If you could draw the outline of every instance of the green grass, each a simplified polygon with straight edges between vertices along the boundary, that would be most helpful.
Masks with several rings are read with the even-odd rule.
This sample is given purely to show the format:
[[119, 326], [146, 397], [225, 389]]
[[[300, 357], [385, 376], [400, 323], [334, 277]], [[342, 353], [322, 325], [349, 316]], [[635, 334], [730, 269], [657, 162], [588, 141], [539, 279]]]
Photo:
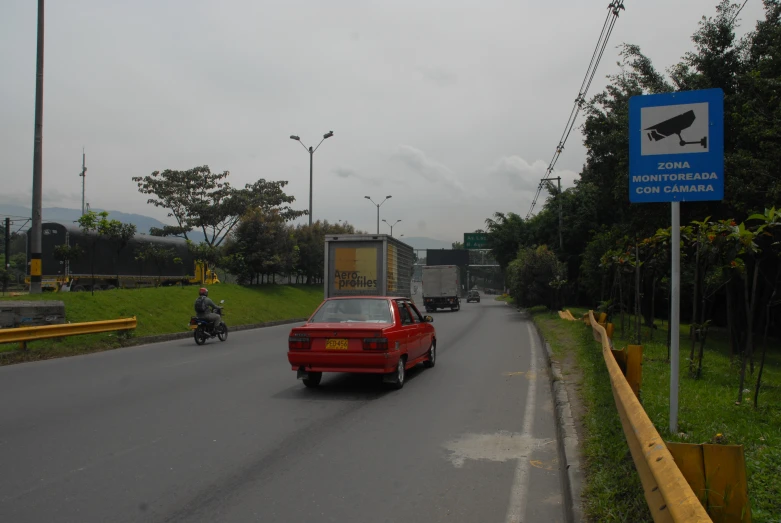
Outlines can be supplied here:
[[500, 295], [495, 297], [496, 302], [497, 301], [501, 301], [509, 303], [514, 303], [514, 299], [512, 298], [508, 295]]
[[[197, 295], [197, 287], [163, 287], [159, 288], [105, 291], [96, 292], [94, 296], [87, 292], [28, 295], [4, 299], [13, 300], [59, 300], [65, 303], [66, 319], [71, 322], [83, 322], [136, 316], [138, 325], [133, 333], [106, 333], [32, 342], [28, 344], [29, 351], [0, 359], [0, 364], [40, 359], [104, 350], [121, 346], [124, 338], [166, 334], [187, 331], [189, 319], [194, 314], [193, 305]], [[210, 288], [210, 297], [217, 303], [225, 299], [224, 321], [230, 326], [253, 324], [304, 317], [308, 317], [324, 298], [322, 286], [263, 285], [247, 287], [221, 283]], [[0, 352], [17, 350], [18, 345], [6, 344], [0, 346]]]
[[[758, 408], [753, 408], [753, 391], [759, 359], [758, 354], [755, 375], [747, 372], [746, 387], [752, 391], [745, 394], [742, 405], [736, 405], [739, 380], [738, 357], [731, 361], [725, 331], [712, 329], [704, 353], [702, 375], [698, 380], [689, 374], [688, 356], [690, 348], [687, 325], [681, 325], [679, 428], [676, 434], [669, 433], [669, 365], [667, 361], [666, 330], [661, 328], [654, 333], [654, 341], [644, 340], [643, 380], [641, 398], [645, 410], [665, 440], [698, 443], [712, 442], [717, 434], [722, 434], [725, 443], [744, 445], [753, 522], [778, 522], [781, 511], [781, 386], [781, 353], [777, 340], [769, 344]], [[591, 521], [651, 521], [617, 414], [607, 371], [598, 343], [593, 340], [589, 329], [579, 322], [564, 322], [557, 315], [539, 311], [534, 314], [534, 319], [542, 328], [556, 355], [574, 354], [583, 375], [581, 393], [586, 409], [583, 421], [586, 435], [583, 447], [585, 466], [584, 507]], [[628, 343], [617, 326], [613, 344], [620, 348]], [[577, 318], [580, 309], [569, 308]]]
[[[689, 356], [691, 343], [688, 337], [689, 325], [681, 325], [680, 362], [679, 422], [678, 433], [669, 433], [669, 382], [670, 370], [667, 361], [666, 328], [654, 332], [654, 341], [644, 340], [643, 377], [641, 396], [644, 408], [662, 436], [667, 440], [694, 443], [712, 442], [717, 434], [722, 434], [726, 444], [743, 445], [748, 477], [748, 489], [753, 522], [778, 522], [781, 514], [781, 353], [777, 339], [769, 342], [757, 410], [753, 406], [753, 396], [759, 365], [761, 339], [757, 341], [755, 371], [753, 376], [747, 366], [745, 387], [751, 391], [744, 394], [742, 404], [737, 405], [740, 366], [738, 357], [730, 358], [726, 330], [711, 329], [704, 352], [701, 378], [696, 379], [689, 372]], [[626, 346], [627, 340], [617, 327], [614, 342], [617, 347]], [[648, 336], [648, 330], [644, 328], [644, 336]]]
[[[652, 521], [643, 493], [641, 484], [634, 467], [615, 406], [608, 373], [601, 352], [583, 323], [560, 320], [556, 312], [550, 313], [543, 309], [536, 308], [531, 310], [534, 320], [541, 328], [557, 360], [568, 356], [573, 357], [580, 372], [578, 384], [585, 411], [581, 420], [585, 434], [582, 444], [585, 482], [582, 494], [585, 514], [589, 521], [608, 522], [635, 522], [640, 523]], [[575, 310], [569, 309], [573, 314], [577, 316]]]

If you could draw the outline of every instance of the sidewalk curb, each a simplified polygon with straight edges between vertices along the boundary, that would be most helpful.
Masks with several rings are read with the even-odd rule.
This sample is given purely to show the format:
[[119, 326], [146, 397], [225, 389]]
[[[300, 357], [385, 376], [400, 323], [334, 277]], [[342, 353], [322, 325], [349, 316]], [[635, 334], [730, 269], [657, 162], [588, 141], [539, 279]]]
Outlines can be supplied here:
[[[114, 350], [129, 347], [152, 344], [189, 338], [193, 337], [192, 331], [181, 332], [134, 338], [128, 338], [121, 341], [119, 346], [107, 350]], [[229, 326], [229, 333], [233, 332], [256, 329], [271, 327], [290, 324], [306, 322], [308, 318], [293, 318], [295, 319], [279, 320], [263, 323], [234, 326]], [[22, 353], [22, 351], [17, 350], [13, 351], [0, 352], [0, 358], [16, 355]]]
[[579, 450], [579, 441], [571, 411], [569, 398], [559, 364], [554, 361], [551, 347], [545, 340], [542, 332], [538, 325], [532, 321], [529, 314], [529, 319], [532, 323], [537, 333], [552, 375], [551, 388], [554, 404], [559, 459], [564, 500], [565, 520], [569, 523], [580, 523], [584, 520], [582, 510], [581, 496], [583, 483], [583, 475]]

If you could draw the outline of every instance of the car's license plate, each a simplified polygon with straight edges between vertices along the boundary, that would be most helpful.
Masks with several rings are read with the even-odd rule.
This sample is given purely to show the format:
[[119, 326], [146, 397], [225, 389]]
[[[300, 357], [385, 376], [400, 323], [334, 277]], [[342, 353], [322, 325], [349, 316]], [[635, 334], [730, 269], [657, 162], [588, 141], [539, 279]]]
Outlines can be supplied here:
[[327, 339], [325, 346], [326, 350], [348, 350], [348, 339]]

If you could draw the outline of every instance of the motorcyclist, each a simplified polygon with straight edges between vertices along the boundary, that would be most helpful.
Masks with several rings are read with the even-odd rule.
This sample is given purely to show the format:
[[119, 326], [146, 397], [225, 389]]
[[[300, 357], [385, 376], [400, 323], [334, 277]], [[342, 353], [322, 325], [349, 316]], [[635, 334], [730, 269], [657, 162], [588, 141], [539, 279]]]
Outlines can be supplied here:
[[221, 319], [221, 315], [214, 311], [220, 309], [208, 296], [208, 290], [205, 288], [200, 288], [198, 297], [195, 302], [195, 311], [198, 318], [210, 321], [214, 327], [220, 325]]

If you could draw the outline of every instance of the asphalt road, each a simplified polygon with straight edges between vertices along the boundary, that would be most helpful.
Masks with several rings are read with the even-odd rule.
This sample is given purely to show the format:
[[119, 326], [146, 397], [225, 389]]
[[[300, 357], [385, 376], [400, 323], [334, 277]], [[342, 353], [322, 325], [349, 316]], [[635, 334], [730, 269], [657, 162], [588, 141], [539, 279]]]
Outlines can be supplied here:
[[0, 368], [0, 522], [45, 522], [358, 522], [563, 522], [563, 509], [556, 450], [553, 408], [542, 351], [528, 323], [513, 309], [487, 296], [480, 304], [462, 304], [461, 311], [434, 313], [439, 343], [436, 368], [410, 370], [403, 390], [390, 392], [371, 376], [325, 375], [321, 389], [310, 391], [297, 382], [285, 359], [288, 326], [232, 333], [226, 343], [212, 341], [198, 348], [191, 339], [82, 356]]

